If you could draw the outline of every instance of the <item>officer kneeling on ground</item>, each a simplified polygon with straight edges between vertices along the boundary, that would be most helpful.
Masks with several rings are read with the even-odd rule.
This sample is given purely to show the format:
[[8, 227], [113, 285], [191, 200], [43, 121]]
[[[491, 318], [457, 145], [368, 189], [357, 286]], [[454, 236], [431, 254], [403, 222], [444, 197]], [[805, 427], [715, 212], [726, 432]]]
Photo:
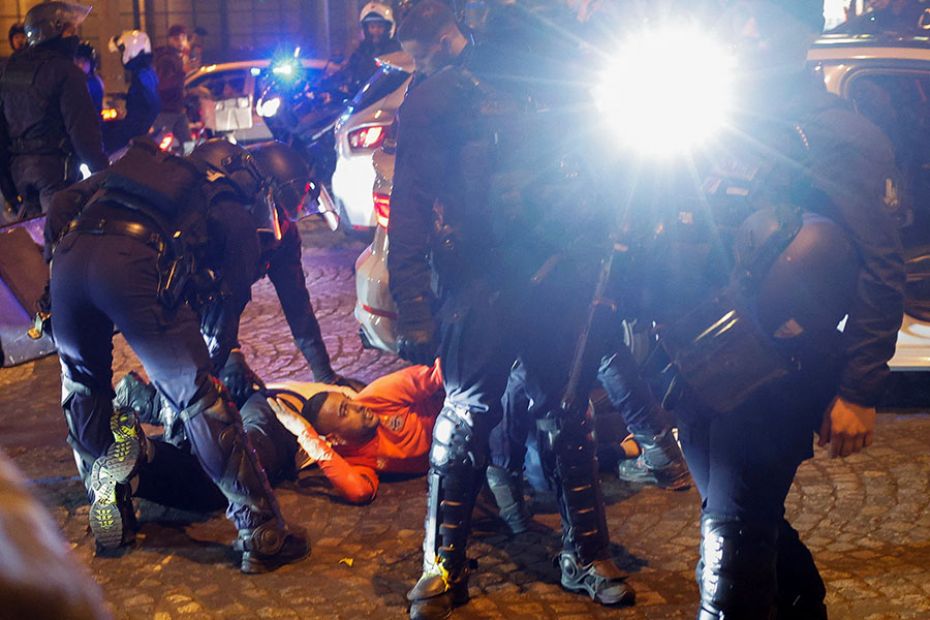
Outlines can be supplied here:
[[103, 170], [109, 163], [103, 151], [99, 116], [89, 93], [85, 74], [73, 62], [80, 41], [75, 33], [90, 11], [90, 7], [62, 2], [49, 2], [36, 5], [26, 15], [25, 28], [30, 47], [9, 59], [0, 79], [0, 189], [21, 218], [35, 217], [47, 211], [55, 193], [79, 179], [79, 166], [85, 163], [92, 172]]
[[[709, 148], [708, 158], [698, 158], [700, 202], [718, 218], [740, 211], [746, 213], [732, 235], [735, 271], [722, 270], [721, 289], [705, 289], [705, 302], [689, 304], [683, 317], [660, 332], [687, 388], [677, 409], [682, 447], [702, 500], [701, 557], [697, 573], [701, 594], [700, 620], [791, 618], [826, 618], [825, 587], [810, 553], [785, 518], [785, 499], [799, 464], [812, 456], [812, 434], [818, 430], [821, 446], [830, 443], [832, 456], [847, 456], [871, 445], [880, 397], [903, 314], [904, 269], [898, 228], [885, 187], [895, 175], [892, 146], [879, 130], [825, 90], [822, 78], [806, 69], [806, 52], [823, 25], [823, 2], [808, 0], [779, 1], [728, 1], [718, 28], [737, 55], [736, 98], [731, 126]], [[843, 333], [835, 328], [844, 315], [848, 316]], [[725, 227], [717, 227], [721, 240], [730, 238]]]
[[[62, 364], [63, 406], [77, 463], [91, 500], [90, 523], [99, 547], [109, 550], [134, 540], [134, 514], [127, 482], [138, 465], [145, 442], [132, 413], [112, 411], [112, 333], [116, 326], [141, 360], [146, 372], [180, 418], [194, 454], [205, 471], [230, 501], [227, 514], [239, 530], [243, 573], [260, 573], [303, 558], [310, 552], [305, 536], [290, 529], [285, 523], [265, 473], [243, 429], [240, 414], [213, 373], [213, 365], [192, 306], [207, 288], [210, 242], [221, 241], [226, 253], [244, 256], [253, 267], [258, 254], [256, 234], [243, 191], [245, 185], [254, 191], [250, 198], [267, 195], [269, 179], [243, 151], [235, 178], [161, 152], [151, 140], [141, 140], [112, 168], [56, 196], [47, 224], [47, 240], [61, 239], [54, 250], [51, 285], [54, 334]], [[237, 323], [241, 292], [220, 316]]]

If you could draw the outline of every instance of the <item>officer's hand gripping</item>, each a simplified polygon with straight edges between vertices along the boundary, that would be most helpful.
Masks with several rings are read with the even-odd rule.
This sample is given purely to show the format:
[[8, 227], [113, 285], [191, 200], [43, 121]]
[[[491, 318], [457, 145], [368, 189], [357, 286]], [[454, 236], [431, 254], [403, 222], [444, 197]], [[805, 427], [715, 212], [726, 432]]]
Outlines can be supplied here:
[[819, 435], [818, 444], [821, 448], [831, 443], [831, 457], [845, 457], [861, 451], [872, 444], [877, 415], [875, 407], [867, 407], [850, 402], [840, 397], [836, 397], [825, 413]]
[[249, 367], [241, 350], [235, 349], [230, 354], [226, 364], [219, 374], [219, 378], [226, 386], [234, 402], [240, 407], [256, 392], [265, 389], [265, 385], [259, 376]]
[[435, 362], [438, 346], [436, 339], [436, 329], [434, 324], [431, 320], [427, 322], [423, 322], [416, 325], [408, 326], [399, 325], [397, 341], [398, 355], [403, 359], [415, 364], [432, 366]]

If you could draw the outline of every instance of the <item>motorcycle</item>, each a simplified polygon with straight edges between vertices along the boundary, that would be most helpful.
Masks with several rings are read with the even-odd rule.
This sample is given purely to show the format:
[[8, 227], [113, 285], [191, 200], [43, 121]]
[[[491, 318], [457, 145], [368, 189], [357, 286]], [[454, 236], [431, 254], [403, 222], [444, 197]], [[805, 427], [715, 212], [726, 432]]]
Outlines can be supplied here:
[[329, 75], [336, 63], [331, 61], [320, 75], [309, 74], [299, 61], [299, 48], [293, 56], [273, 62], [260, 77], [260, 94], [256, 108], [276, 140], [293, 147], [306, 159], [316, 179], [328, 186], [336, 165], [336, 149], [333, 129], [351, 97], [350, 93], [337, 74]]

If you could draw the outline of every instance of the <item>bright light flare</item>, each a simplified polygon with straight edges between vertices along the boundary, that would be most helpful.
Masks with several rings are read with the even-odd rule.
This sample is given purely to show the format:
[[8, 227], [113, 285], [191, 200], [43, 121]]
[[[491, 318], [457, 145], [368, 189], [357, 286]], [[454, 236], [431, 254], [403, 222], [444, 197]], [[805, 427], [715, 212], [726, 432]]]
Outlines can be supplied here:
[[694, 27], [675, 27], [643, 32], [627, 40], [602, 76], [599, 86], [594, 91], [595, 101], [607, 124], [621, 144], [646, 157], [663, 158], [686, 153], [712, 137], [726, 122], [733, 104], [735, 60], [725, 47]]
[[91, 176], [91, 171], [88, 165], [82, 162], [79, 167], [79, 172], [81, 176], [81, 180], [85, 180]]
[[282, 101], [280, 97], [273, 97], [266, 100], [260, 100], [257, 106], [258, 115], [264, 118], [271, 118], [277, 115], [280, 109]]

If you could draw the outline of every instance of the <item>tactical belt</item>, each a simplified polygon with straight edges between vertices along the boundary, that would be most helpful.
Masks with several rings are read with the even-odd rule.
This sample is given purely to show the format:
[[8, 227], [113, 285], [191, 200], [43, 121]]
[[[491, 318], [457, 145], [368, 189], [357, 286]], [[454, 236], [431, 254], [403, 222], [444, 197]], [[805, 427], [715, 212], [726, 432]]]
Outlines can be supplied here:
[[137, 221], [103, 218], [82, 218], [71, 223], [68, 228], [66, 234], [73, 232], [79, 233], [101, 235], [123, 235], [141, 241], [158, 252], [163, 253], [167, 247], [162, 234], [145, 224]]

